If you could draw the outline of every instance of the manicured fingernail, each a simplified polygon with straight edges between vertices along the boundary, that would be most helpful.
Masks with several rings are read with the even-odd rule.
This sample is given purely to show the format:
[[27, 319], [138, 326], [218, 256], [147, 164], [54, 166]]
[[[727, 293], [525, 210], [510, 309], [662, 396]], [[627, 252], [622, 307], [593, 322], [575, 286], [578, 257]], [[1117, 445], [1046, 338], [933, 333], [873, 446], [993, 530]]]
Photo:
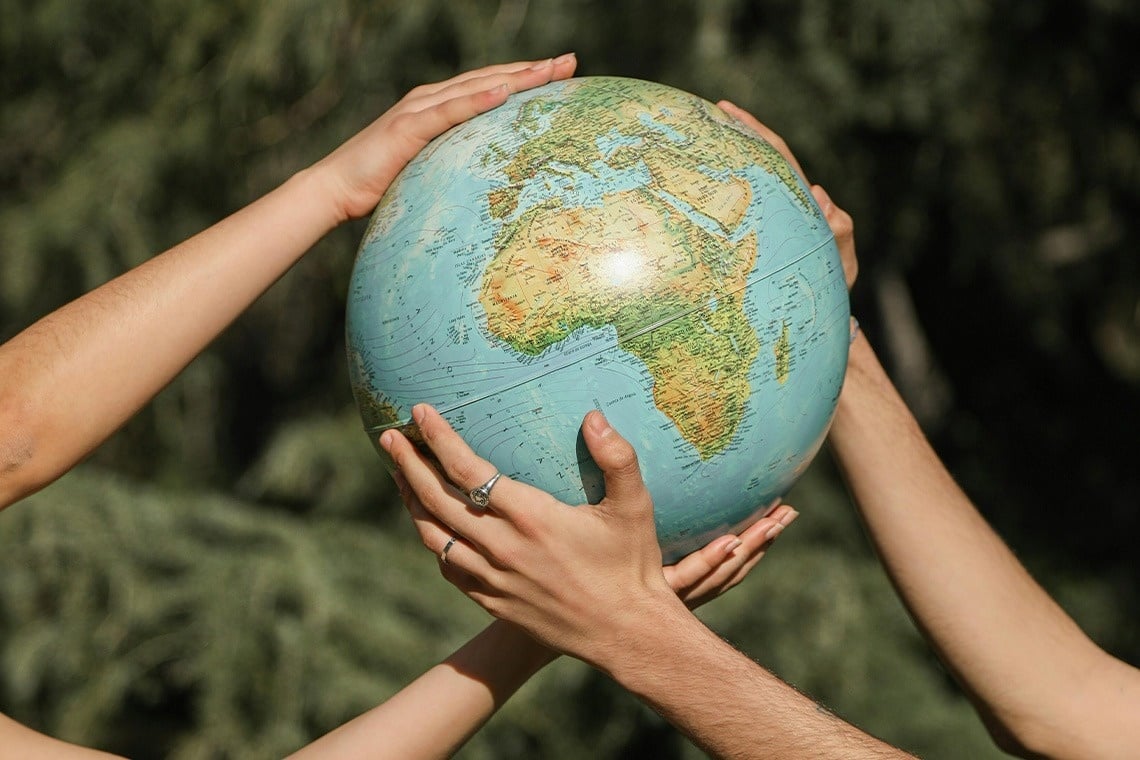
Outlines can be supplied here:
[[789, 509], [779, 520], [776, 525], [769, 529], [765, 536], [769, 540], [773, 539], [777, 536], [798, 517], [799, 513], [793, 509]]
[[734, 538], [726, 544], [723, 548], [723, 553], [727, 555], [732, 553], [737, 548], [743, 544], [739, 538]]
[[593, 410], [587, 416], [586, 423], [594, 433], [601, 437], [608, 435], [612, 432], [612, 428], [601, 411]]
[[426, 405], [418, 404], [412, 407], [412, 419], [418, 424], [421, 424], [426, 414]]
[[561, 55], [554, 59], [553, 60], [553, 64], [557, 66], [565, 64], [570, 62], [576, 59], [576, 53], [570, 52]]
[[549, 67], [554, 65], [554, 59], [548, 59], [536, 63], [531, 66], [531, 70], [541, 70]]

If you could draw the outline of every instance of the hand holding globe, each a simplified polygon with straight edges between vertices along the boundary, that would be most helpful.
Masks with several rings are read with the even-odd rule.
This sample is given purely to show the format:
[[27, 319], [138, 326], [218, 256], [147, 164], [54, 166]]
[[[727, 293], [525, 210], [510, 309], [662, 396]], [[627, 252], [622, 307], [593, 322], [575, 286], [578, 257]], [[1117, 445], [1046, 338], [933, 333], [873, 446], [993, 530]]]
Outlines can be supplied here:
[[517, 622], [546, 645], [592, 662], [598, 648], [621, 644], [605, 638], [622, 630], [620, 621], [639, 605], [687, 605], [693, 608], [736, 585], [762, 557], [773, 539], [798, 515], [785, 504], [731, 541], [716, 541], [665, 570], [655, 534], [653, 502], [642, 478], [634, 450], [597, 410], [588, 414], [581, 427], [586, 446], [604, 474], [606, 495], [599, 504], [580, 508], [564, 504], [537, 488], [502, 476], [495, 484], [488, 511], [473, 508], [460, 489], [477, 486], [495, 473], [493, 465], [477, 456], [435, 409], [421, 403], [412, 413], [431, 456], [424, 455], [396, 430], [385, 431], [379, 443], [398, 466], [401, 493], [425, 545], [435, 551], [442, 547], [441, 571], [453, 583], [496, 617]]
[[727, 533], [738, 533], [774, 507], [819, 449], [830, 421], [846, 363], [848, 308], [844, 275], [834, 237], [809, 188], [777, 148], [711, 103], [662, 85], [612, 77], [588, 77], [544, 86], [521, 94], [436, 139], [404, 169], [381, 200], [360, 248], [350, 287], [347, 332], [353, 390], [372, 441], [393, 427], [417, 437], [410, 409], [423, 400], [435, 406], [476, 452], [503, 473], [546, 490], [564, 503], [597, 503], [605, 493], [602, 476], [577, 432], [585, 413], [596, 408], [631, 439], [655, 505], [656, 531], [668, 563]]

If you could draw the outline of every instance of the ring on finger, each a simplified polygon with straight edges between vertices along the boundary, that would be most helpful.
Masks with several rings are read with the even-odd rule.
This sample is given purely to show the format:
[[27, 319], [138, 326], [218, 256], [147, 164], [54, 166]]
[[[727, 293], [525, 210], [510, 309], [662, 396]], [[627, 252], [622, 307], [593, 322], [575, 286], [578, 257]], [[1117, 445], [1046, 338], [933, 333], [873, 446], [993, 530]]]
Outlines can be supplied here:
[[443, 547], [439, 555], [440, 561], [444, 564], [448, 564], [448, 553], [451, 549], [458, 539], [458, 536], [452, 535]]
[[475, 506], [481, 509], [485, 509], [489, 506], [490, 492], [502, 475], [497, 471], [490, 479], [483, 484], [475, 488], [471, 489], [468, 493], [468, 497]]

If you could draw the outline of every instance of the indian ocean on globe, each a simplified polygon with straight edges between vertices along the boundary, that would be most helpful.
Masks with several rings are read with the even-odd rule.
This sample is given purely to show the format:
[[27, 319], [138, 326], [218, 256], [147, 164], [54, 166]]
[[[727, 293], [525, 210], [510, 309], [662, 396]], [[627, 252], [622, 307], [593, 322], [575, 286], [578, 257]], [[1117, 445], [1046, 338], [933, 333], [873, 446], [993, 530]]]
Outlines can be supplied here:
[[505, 474], [540, 487], [568, 504], [595, 503], [603, 496], [603, 481], [578, 432], [585, 412], [597, 408], [636, 449], [655, 507], [657, 531], [666, 563], [676, 560], [725, 532], [738, 532], [770, 510], [811, 462], [830, 426], [847, 361], [849, 304], [839, 254], [828, 225], [798, 174], [772, 146], [709, 102], [661, 84], [615, 77], [582, 77], [512, 95], [504, 105], [463, 123], [431, 142], [401, 173], [381, 199], [359, 248], [347, 304], [347, 344], [352, 385], [367, 433], [375, 444], [382, 430], [394, 427], [417, 439], [409, 411], [418, 402], [432, 403], [476, 451]]

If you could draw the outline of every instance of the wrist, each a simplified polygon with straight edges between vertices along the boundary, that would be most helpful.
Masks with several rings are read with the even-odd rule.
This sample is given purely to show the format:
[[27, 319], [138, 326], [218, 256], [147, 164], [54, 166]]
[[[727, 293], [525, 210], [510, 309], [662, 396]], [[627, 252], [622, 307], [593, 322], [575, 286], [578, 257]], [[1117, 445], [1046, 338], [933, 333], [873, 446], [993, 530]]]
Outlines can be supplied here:
[[596, 644], [584, 659], [591, 665], [632, 691], [636, 691], [644, 679], [652, 677], [658, 663], [667, 663], [681, 656], [693, 646], [692, 641], [711, 633], [670, 589], [667, 594], [654, 594], [643, 597], [636, 603], [624, 607], [609, 628], [595, 637]]
[[505, 651], [510, 652], [519, 669], [526, 672], [528, 676], [536, 673], [559, 657], [560, 653], [540, 642], [515, 624], [502, 620], [495, 620], [486, 630], [487, 634], [493, 638], [495, 645]]
[[338, 200], [337, 183], [324, 167], [324, 163], [317, 163], [296, 173], [285, 182], [283, 188], [296, 194], [303, 207], [314, 213], [321, 229], [321, 235], [327, 234], [349, 218]]
[[483, 668], [494, 671], [497, 677], [512, 683], [522, 683], [558, 657], [558, 653], [539, 642], [516, 625], [502, 620], [495, 620], [478, 635], [449, 658], [451, 664], [461, 666], [466, 670], [473, 671]]

